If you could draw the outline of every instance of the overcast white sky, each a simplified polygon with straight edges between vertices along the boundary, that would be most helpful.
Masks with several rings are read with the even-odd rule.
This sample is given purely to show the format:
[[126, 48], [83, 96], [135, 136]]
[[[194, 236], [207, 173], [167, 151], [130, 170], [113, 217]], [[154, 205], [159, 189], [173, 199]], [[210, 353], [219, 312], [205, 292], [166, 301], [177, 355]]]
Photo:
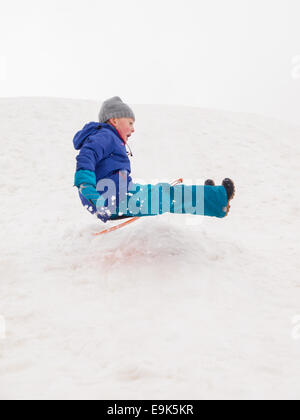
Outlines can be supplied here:
[[130, 104], [165, 104], [194, 105], [209, 108], [260, 113], [299, 123], [300, 97], [300, 0], [141, 0], [0, 0], [0, 96], [49, 96], [103, 100], [117, 94]]

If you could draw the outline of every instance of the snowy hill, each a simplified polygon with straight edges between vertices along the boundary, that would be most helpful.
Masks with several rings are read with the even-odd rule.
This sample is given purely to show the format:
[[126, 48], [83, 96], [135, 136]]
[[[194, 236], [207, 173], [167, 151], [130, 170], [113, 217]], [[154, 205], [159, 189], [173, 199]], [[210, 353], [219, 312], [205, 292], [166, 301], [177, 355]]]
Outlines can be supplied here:
[[89, 101], [23, 98], [19, 99], [0, 99], [1, 184], [0, 277], [0, 314], [6, 322], [6, 339], [0, 339], [0, 398], [64, 398], [139, 399], [174, 398], [189, 399], [212, 398], [299, 398], [300, 374], [300, 342], [292, 338], [293, 318], [300, 313], [299, 213], [300, 209], [299, 191], [300, 129], [257, 116], [181, 107], [134, 106], [137, 118], [136, 131], [129, 143], [133, 149], [132, 168], [134, 180], [142, 182], [171, 181], [182, 176], [186, 183], [200, 182], [209, 177], [220, 183], [227, 175], [236, 181], [237, 193], [229, 217], [221, 220], [194, 216], [166, 215], [143, 219], [117, 233], [95, 238], [90, 234], [105, 228], [81, 207], [73, 182], [76, 152], [72, 149], [72, 137], [85, 123], [96, 119], [100, 104]]

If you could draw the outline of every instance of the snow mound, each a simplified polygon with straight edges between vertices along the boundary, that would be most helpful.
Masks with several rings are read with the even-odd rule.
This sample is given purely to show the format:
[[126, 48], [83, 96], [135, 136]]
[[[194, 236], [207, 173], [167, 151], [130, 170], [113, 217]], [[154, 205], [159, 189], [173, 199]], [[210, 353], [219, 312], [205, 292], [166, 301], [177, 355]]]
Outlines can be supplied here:
[[238, 186], [230, 217], [220, 220], [195, 216], [167, 215], [142, 219], [121, 230], [102, 237], [91, 236], [109, 225], [100, 223], [81, 207], [73, 181], [76, 153], [72, 148], [72, 137], [85, 123], [96, 119], [100, 104], [90, 101], [41, 98], [0, 99], [0, 118], [2, 153], [0, 157], [1, 192], [0, 269], [0, 315], [6, 326], [6, 338], [0, 337], [0, 398], [114, 398], [119, 399], [182, 398], [298, 398], [300, 371], [298, 360], [300, 345], [293, 334], [293, 318], [300, 314], [299, 261], [299, 220], [300, 204], [298, 195], [300, 150], [300, 129], [258, 116], [185, 107], [136, 105], [136, 132], [129, 142], [133, 150], [132, 175], [136, 182], [172, 181], [180, 176], [189, 184], [213, 177], [219, 184], [224, 177], [232, 177]]

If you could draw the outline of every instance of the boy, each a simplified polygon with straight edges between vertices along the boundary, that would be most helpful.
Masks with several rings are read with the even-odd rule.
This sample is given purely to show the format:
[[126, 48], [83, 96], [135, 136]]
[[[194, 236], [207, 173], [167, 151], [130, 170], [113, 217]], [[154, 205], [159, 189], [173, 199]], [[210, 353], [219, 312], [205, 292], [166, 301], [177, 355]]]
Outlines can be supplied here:
[[224, 180], [222, 186], [216, 186], [213, 180], [207, 180], [204, 186], [191, 186], [179, 185], [174, 187], [164, 183], [153, 185], [134, 184], [130, 175], [131, 171], [130, 161], [126, 149], [128, 139], [134, 132], [135, 116], [131, 108], [117, 96], [104, 101], [99, 114], [99, 123], [91, 122], [75, 135], [73, 142], [76, 150], [80, 150], [77, 160], [77, 165], [75, 177], [75, 185], [79, 191], [79, 195], [83, 205], [105, 223], [109, 220], [113, 220], [137, 216], [152, 216], [168, 212], [173, 213], [205, 215], [222, 218], [228, 215], [230, 207], [230, 202], [233, 198], [235, 193], [234, 183], [228, 178]]

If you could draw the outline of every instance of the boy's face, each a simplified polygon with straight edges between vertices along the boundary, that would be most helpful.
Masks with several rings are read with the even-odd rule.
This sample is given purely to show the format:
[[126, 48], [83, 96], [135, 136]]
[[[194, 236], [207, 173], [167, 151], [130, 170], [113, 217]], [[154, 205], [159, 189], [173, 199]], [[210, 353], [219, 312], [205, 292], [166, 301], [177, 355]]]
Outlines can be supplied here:
[[126, 144], [131, 134], [135, 132], [134, 125], [134, 120], [130, 118], [119, 118], [117, 119], [111, 119], [110, 121], [113, 126], [118, 130], [121, 136], [125, 142]]

